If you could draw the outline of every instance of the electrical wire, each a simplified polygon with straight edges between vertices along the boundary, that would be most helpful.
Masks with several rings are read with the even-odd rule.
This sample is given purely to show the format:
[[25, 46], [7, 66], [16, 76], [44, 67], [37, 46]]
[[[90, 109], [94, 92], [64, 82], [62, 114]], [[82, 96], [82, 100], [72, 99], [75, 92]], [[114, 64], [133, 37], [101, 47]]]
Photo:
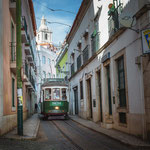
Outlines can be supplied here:
[[[66, 24], [61, 22], [55, 22], [47, 21], [47, 20], [45, 21], [49, 24], [54, 24], [52, 23], [57, 24], [59, 24], [67, 26], [71, 28], [71, 25]], [[41, 18], [37, 17], [36, 18], [36, 19], [41, 20]]]
[[60, 9], [53, 9], [48, 7], [44, 5], [42, 5], [44, 4], [38, 1], [37, 3], [37, 0], [33, 1], [35, 2], [39, 5], [46, 8], [51, 11], [53, 12], [58, 11], [64, 12], [76, 15], [76, 13], [71, 11]]

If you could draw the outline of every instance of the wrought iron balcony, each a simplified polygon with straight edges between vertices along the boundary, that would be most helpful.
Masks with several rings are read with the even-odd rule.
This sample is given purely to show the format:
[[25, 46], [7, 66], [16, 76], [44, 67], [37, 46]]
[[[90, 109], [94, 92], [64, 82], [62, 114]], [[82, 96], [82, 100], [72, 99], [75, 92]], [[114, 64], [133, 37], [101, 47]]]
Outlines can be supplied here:
[[11, 53], [10, 58], [10, 67], [12, 72], [15, 73], [16, 73], [16, 46], [14, 42], [11, 42], [10, 45], [10, 55]]
[[26, 20], [25, 16], [22, 16], [21, 21], [21, 29], [22, 41], [23, 43], [27, 43], [28, 41], [28, 30], [26, 29], [28, 29]]

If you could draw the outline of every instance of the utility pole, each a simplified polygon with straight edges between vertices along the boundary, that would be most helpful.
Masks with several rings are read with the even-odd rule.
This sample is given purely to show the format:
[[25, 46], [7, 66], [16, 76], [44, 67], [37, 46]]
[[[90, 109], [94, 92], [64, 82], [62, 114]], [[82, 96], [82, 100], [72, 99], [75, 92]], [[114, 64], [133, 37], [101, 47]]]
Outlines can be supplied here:
[[17, 73], [17, 127], [18, 135], [23, 135], [23, 102], [22, 85], [21, 73], [22, 63], [22, 54], [21, 37], [21, 0], [16, 0], [16, 57]]

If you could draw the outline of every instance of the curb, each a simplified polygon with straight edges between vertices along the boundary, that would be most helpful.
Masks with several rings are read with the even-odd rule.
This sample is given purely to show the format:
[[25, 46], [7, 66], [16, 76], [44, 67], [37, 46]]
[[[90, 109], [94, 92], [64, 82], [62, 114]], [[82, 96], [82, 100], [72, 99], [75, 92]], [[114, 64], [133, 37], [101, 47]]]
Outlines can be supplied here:
[[130, 147], [135, 148], [141, 148], [148, 149], [146, 148], [150, 149], [150, 145], [132, 145], [127, 142], [123, 141], [122, 140], [109, 135], [105, 133], [101, 132], [89, 127], [84, 124], [81, 123], [76, 120], [75, 120], [70, 117], [71, 120], [89, 129], [95, 132], [100, 133], [108, 137], [121, 143], [122, 144], [124, 144]]
[[36, 127], [35, 130], [33, 137], [33, 139], [36, 139], [38, 132], [40, 124], [40, 120], [38, 118], [38, 122]]

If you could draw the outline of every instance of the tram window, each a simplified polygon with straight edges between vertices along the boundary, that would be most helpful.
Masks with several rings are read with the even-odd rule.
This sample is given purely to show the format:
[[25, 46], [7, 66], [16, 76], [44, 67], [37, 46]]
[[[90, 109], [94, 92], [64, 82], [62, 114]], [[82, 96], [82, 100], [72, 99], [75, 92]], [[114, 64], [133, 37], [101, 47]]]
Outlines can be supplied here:
[[58, 88], [54, 88], [53, 91], [53, 95], [54, 99], [60, 99], [60, 89]]
[[46, 89], [45, 92], [45, 100], [50, 100], [51, 98], [51, 89]]
[[66, 89], [64, 87], [62, 90], [62, 100], [66, 100], [67, 98], [66, 93]]

